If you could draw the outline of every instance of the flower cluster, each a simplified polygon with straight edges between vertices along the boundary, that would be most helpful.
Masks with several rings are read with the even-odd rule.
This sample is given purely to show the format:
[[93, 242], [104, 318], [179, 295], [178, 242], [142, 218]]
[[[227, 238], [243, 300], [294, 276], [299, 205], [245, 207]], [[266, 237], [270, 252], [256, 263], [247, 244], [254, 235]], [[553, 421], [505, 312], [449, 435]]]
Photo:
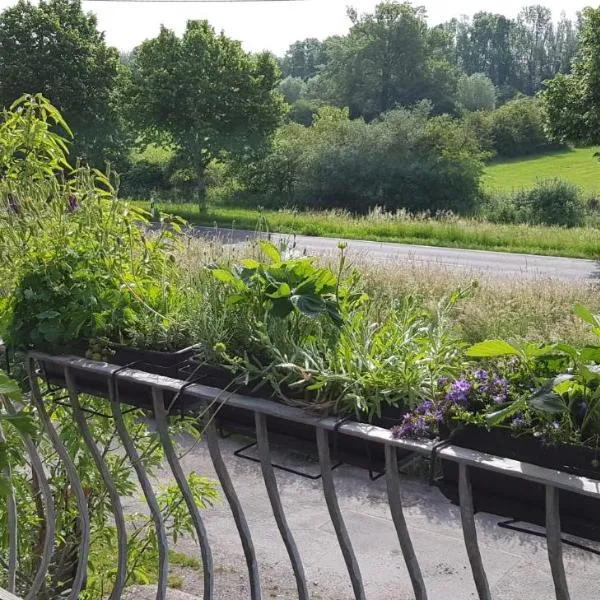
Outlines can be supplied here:
[[396, 437], [411, 437], [415, 438], [434, 437], [438, 434], [440, 424], [444, 423], [450, 425], [455, 417], [460, 414], [485, 411], [486, 407], [502, 405], [508, 401], [510, 392], [508, 380], [493, 373], [481, 369], [465, 373], [458, 379], [453, 380], [445, 377], [438, 381], [438, 393], [434, 400], [427, 400], [410, 413], [405, 414], [401, 424], [394, 427], [391, 432]]

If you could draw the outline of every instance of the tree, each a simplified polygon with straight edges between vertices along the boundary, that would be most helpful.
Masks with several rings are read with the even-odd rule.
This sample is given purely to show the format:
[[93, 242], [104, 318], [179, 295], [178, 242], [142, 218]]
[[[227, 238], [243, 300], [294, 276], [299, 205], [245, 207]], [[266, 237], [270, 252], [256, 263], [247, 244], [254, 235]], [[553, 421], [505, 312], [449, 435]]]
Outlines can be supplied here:
[[72, 157], [82, 157], [101, 167], [105, 158], [115, 160], [122, 156], [127, 142], [118, 112], [118, 87], [121, 75], [117, 50], [106, 45], [103, 33], [98, 31], [95, 15], [82, 12], [80, 0], [42, 0], [36, 5], [21, 0], [14, 6], [6, 9], [0, 15], [0, 103], [6, 108], [25, 93], [41, 93], [60, 109], [75, 133], [75, 144], [71, 153]]
[[444, 105], [442, 110], [447, 110], [447, 93], [453, 94], [456, 85], [457, 75], [441, 50], [446, 44], [446, 38], [436, 30], [429, 30], [425, 19], [426, 13], [422, 7], [414, 7], [408, 3], [384, 2], [376, 7], [374, 13], [359, 16], [356, 11], [348, 10], [352, 25], [348, 36], [332, 39], [329, 44], [329, 61], [324, 76], [336, 90], [336, 103], [350, 107], [351, 116], [363, 116], [369, 120], [399, 105], [410, 106], [423, 99], [442, 92], [441, 97], [433, 99], [435, 108], [440, 103]]
[[515, 61], [516, 76], [518, 81], [518, 89], [529, 95], [536, 93], [541, 87], [542, 82], [553, 75], [551, 61], [552, 49], [554, 45], [554, 30], [551, 11], [540, 5], [532, 5], [522, 9], [513, 28], [512, 33], [513, 38], [512, 42]]
[[163, 27], [158, 37], [144, 42], [135, 52], [132, 67], [132, 78], [128, 102], [130, 117], [143, 134], [143, 143], [168, 143], [175, 149], [177, 163], [195, 173], [199, 204], [204, 202], [205, 183], [204, 178], [206, 168], [211, 161], [226, 154], [237, 155], [248, 153], [259, 145], [275, 130], [284, 112], [284, 102], [277, 90], [280, 69], [269, 54], [250, 55], [244, 52], [240, 43], [227, 38], [223, 33], [217, 35], [207, 21], [189, 21], [182, 37]]
[[489, 111], [494, 110], [496, 101], [496, 90], [490, 78], [480, 73], [461, 77], [458, 83], [457, 96], [458, 103], [461, 108], [468, 111]]
[[541, 96], [546, 115], [548, 131], [556, 139], [584, 145], [592, 145], [600, 143], [600, 9], [587, 8], [584, 12], [579, 52], [573, 63], [573, 73], [568, 75], [560, 74], [546, 83], [546, 87]]
[[290, 104], [292, 104], [304, 96], [306, 89], [306, 85], [303, 79], [296, 77], [288, 76], [279, 83], [279, 90], [285, 99]]
[[285, 56], [280, 61], [281, 69], [284, 77], [297, 77], [306, 80], [318, 74], [324, 67], [328, 61], [327, 48], [327, 41], [323, 42], [314, 38], [310, 38], [293, 43], [286, 52]]

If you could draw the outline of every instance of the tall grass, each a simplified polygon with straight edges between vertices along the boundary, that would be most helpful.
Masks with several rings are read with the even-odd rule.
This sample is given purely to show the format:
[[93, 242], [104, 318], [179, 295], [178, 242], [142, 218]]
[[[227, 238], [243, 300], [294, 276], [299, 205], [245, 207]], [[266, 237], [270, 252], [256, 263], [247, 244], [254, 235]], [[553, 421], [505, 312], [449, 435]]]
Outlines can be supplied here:
[[[192, 224], [244, 230], [268, 229], [273, 231], [303, 235], [357, 239], [446, 247], [475, 249], [595, 259], [600, 258], [600, 237], [597, 230], [591, 227], [570, 228], [505, 224], [495, 224], [479, 219], [460, 218], [446, 214], [436, 216], [420, 215], [411, 215], [403, 211], [388, 214], [382, 210], [374, 210], [365, 216], [354, 216], [344, 211], [300, 212], [291, 210], [271, 211], [260, 211], [242, 208], [214, 207], [202, 214], [194, 204], [163, 204], [158, 207], [161, 211], [181, 216]], [[147, 207], [147, 203], [139, 201], [140, 206]]]
[[[458, 304], [454, 313], [455, 325], [465, 341], [472, 343], [491, 338], [545, 340], [561, 340], [576, 344], [592, 342], [588, 327], [572, 314], [575, 303], [582, 303], [596, 313], [600, 313], [600, 283], [564, 281], [550, 278], [525, 279], [493, 276], [435, 265], [426, 265], [416, 261], [378, 264], [350, 256], [351, 264], [361, 272], [366, 290], [372, 299], [374, 313], [380, 323], [384, 320], [396, 302], [409, 295], [417, 298], [433, 309], [450, 294], [459, 289], [471, 289], [470, 294]], [[179, 258], [189, 278], [197, 283], [206, 264], [213, 262], [231, 262], [254, 255], [256, 251], [254, 244], [232, 246], [190, 238]], [[231, 326], [231, 317], [225, 308], [216, 328], [212, 319], [205, 319], [199, 314], [197, 335], [204, 335], [216, 342], [226, 327]], [[205, 293], [216, 293], [209, 281], [205, 285]], [[335, 263], [336, 257], [331, 255], [320, 260]]]

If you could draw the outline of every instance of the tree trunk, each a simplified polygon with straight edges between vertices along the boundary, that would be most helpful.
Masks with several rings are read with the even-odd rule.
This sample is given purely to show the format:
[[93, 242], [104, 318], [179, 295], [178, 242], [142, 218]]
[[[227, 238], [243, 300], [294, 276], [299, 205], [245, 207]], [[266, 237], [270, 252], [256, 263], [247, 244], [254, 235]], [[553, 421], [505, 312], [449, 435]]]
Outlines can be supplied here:
[[197, 177], [196, 184], [196, 199], [200, 213], [204, 213], [207, 209], [206, 198], [206, 183], [205, 178], [206, 164], [201, 164], [197, 166], [196, 173]]

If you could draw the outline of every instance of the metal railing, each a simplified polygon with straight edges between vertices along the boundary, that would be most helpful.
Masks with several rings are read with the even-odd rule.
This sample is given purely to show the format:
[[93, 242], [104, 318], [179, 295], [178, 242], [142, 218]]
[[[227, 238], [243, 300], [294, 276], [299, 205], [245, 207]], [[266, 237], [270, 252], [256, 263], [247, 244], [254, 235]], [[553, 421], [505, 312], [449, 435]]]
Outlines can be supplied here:
[[[195, 502], [168, 430], [169, 406], [174, 406], [174, 399], [185, 399], [185, 405], [195, 410], [211, 411], [217, 397], [219, 402], [253, 414], [262, 475], [275, 520], [293, 570], [299, 600], [309, 600], [309, 592], [301, 555], [286, 519], [271, 458], [266, 418], [273, 417], [314, 427], [325, 499], [356, 599], [366, 599], [361, 570], [339, 506], [333, 475], [329, 433], [375, 442], [384, 446], [387, 499], [416, 600], [427, 600], [427, 589], [403, 513], [397, 450], [406, 450], [429, 457], [436, 446], [432, 443], [394, 439], [388, 430], [364, 424], [331, 418], [318, 418], [300, 410], [270, 401], [247, 397], [198, 384], [192, 384], [135, 370], [77, 358], [57, 357], [34, 353], [28, 357], [33, 402], [48, 436], [65, 466], [79, 510], [80, 533], [77, 570], [68, 599], [76, 600], [85, 582], [90, 541], [90, 524], [85, 494], [73, 463], [47, 412], [38, 381], [38, 365], [42, 363], [62, 370], [71, 408], [84, 442], [89, 450], [110, 496], [119, 541], [116, 578], [110, 599], [119, 600], [124, 592], [127, 563], [127, 535], [123, 508], [113, 480], [91, 435], [79, 399], [80, 392], [90, 393], [82, 383], [89, 377], [104, 380], [107, 398], [120, 441], [135, 470], [152, 517], [159, 545], [157, 600], [165, 599], [168, 573], [168, 544], [165, 526], [152, 485], [125, 425], [118, 394], [119, 386], [134, 385], [150, 397], [156, 426], [168, 463], [190, 513], [201, 551], [203, 578], [203, 599], [213, 599], [215, 568], [203, 518]], [[478, 544], [470, 476], [471, 468], [477, 468], [545, 485], [546, 493], [546, 529], [548, 556], [557, 600], [570, 600], [563, 562], [559, 500], [559, 489], [600, 499], [600, 482], [590, 479], [450, 445], [437, 449], [437, 457], [457, 463], [461, 523], [467, 554], [478, 595], [481, 600], [491, 600], [490, 588]], [[244, 552], [252, 600], [261, 600], [258, 562], [246, 516], [222, 456], [215, 420], [209, 417], [204, 433], [210, 455], [224, 495], [231, 509]], [[55, 509], [46, 474], [34, 442], [25, 435], [31, 465], [39, 481], [47, 525], [44, 537], [42, 559], [25, 600], [35, 600], [47, 574], [54, 542]], [[10, 562], [9, 591], [14, 592], [16, 558]], [[17, 552], [16, 529], [9, 531], [11, 555]], [[0, 589], [0, 599], [13, 597]]]

